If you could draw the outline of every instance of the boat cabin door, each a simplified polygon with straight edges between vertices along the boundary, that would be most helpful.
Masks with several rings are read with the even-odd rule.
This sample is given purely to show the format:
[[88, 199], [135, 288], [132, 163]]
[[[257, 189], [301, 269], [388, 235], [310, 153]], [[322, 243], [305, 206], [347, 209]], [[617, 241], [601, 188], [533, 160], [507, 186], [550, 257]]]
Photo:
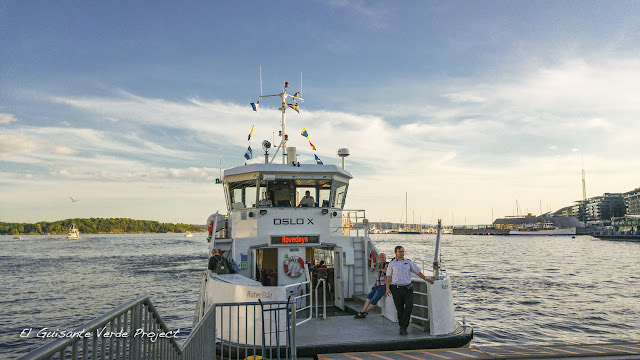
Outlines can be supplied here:
[[343, 249], [340, 247], [334, 247], [334, 283], [335, 291], [334, 289], [335, 299], [335, 306], [344, 311], [343, 285], [343, 264], [344, 260]]

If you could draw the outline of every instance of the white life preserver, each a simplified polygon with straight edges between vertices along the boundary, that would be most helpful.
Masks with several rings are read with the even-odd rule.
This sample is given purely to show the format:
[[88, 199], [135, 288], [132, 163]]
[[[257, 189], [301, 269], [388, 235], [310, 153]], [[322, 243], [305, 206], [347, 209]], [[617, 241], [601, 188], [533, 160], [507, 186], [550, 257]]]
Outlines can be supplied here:
[[304, 272], [304, 260], [298, 256], [289, 256], [284, 262], [284, 270], [287, 275], [293, 278], [300, 277]]

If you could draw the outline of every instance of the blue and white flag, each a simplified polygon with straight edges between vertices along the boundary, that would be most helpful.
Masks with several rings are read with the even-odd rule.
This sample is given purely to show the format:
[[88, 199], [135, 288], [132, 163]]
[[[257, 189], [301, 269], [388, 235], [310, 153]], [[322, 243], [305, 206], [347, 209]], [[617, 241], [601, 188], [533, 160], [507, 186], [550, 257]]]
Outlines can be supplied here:
[[247, 160], [250, 160], [252, 157], [252, 150], [250, 146], [249, 146], [244, 156]]
[[314, 154], [316, 162], [318, 163], [316, 164], [323, 165], [323, 163], [318, 156]]
[[257, 111], [259, 105], [259, 101], [254, 102], [256, 103], [250, 103], [254, 111]]

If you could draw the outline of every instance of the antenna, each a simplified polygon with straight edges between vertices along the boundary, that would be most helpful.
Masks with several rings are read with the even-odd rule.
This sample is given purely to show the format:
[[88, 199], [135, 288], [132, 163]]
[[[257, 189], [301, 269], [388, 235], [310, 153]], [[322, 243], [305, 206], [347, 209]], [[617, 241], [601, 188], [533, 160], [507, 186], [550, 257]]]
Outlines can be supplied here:
[[582, 155], [582, 183], [583, 197], [583, 201], [586, 201], [586, 183], [585, 176], [584, 163], [584, 159]]
[[260, 92], [261, 92], [260, 96], [262, 96], [263, 92], [262, 91], [262, 79], [261, 68], [261, 64], [260, 66]]

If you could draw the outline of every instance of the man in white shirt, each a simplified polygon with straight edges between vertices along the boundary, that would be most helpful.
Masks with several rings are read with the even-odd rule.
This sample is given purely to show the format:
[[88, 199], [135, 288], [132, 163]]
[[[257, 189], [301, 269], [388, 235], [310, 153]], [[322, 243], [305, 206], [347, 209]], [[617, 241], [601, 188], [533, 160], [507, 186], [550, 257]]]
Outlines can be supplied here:
[[397, 312], [400, 330], [399, 335], [407, 335], [407, 328], [409, 324], [413, 306], [413, 289], [411, 285], [411, 273], [417, 274], [422, 279], [432, 284], [435, 282], [422, 274], [420, 269], [415, 263], [408, 259], [404, 258], [404, 248], [401, 246], [396, 246], [395, 251], [396, 258], [390, 262], [387, 269], [386, 292], [387, 296], [393, 294], [393, 299]]
[[310, 192], [308, 189], [305, 193], [305, 195], [300, 201], [299, 206], [304, 207], [314, 207], [315, 205], [314, 197], [310, 196]]

